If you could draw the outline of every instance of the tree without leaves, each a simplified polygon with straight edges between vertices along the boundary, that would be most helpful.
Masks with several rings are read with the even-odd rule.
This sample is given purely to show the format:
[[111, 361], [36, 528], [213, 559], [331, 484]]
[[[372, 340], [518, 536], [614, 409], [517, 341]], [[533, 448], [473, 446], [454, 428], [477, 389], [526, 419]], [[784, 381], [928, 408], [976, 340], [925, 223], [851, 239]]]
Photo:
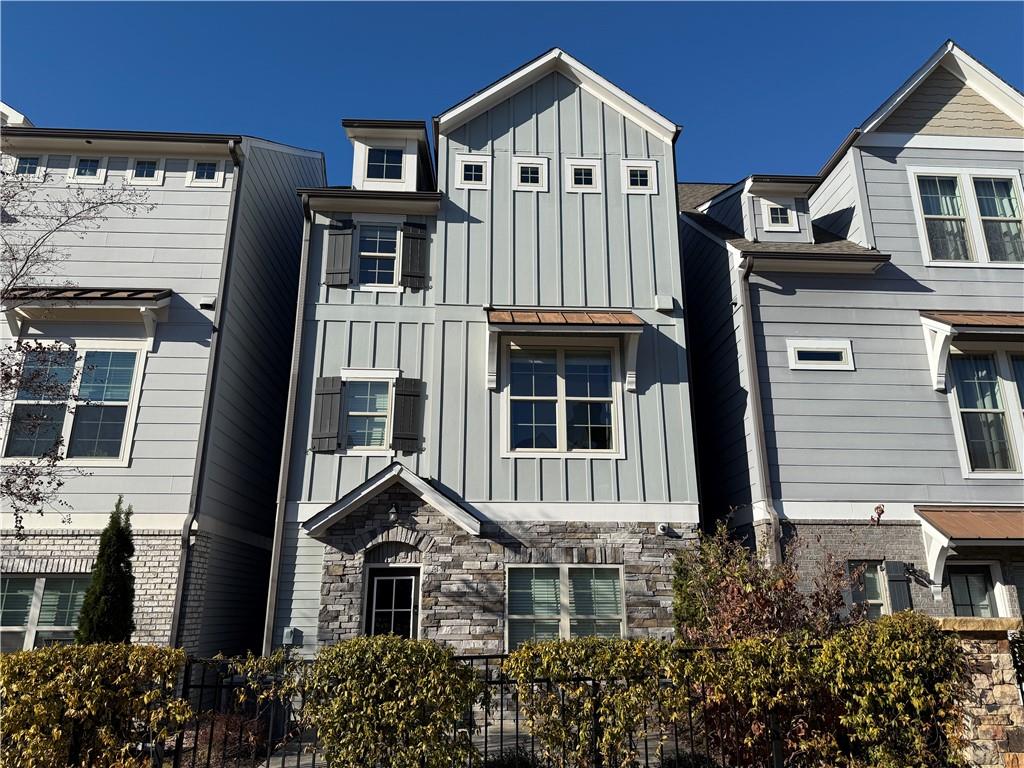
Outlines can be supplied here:
[[[62, 263], [68, 258], [71, 242], [100, 227], [112, 211], [118, 210], [130, 216], [153, 209], [146, 201], [144, 189], [129, 186], [56, 184], [48, 173], [41, 177], [14, 173], [12, 156], [4, 157], [0, 174], [0, 299], [4, 310], [14, 310], [23, 302], [12, 289], [43, 284], [69, 284], [59, 278]], [[35, 364], [50, 355], [58, 357], [75, 351], [72, 346], [19, 339], [0, 348], [0, 427], [7, 431], [19, 390], [23, 399], [65, 406], [59, 417], [61, 425], [74, 406], [74, 383], [81, 371], [74, 365], [71, 377], [53, 374], [48, 367]], [[59, 496], [67, 476], [85, 473], [64, 463], [64, 441], [58, 436], [50, 447], [37, 456], [5, 458], [3, 475], [0, 479], [0, 504], [13, 513], [16, 535], [23, 536], [25, 515], [59, 507], [66, 516], [71, 506]], [[59, 419], [52, 408], [37, 408], [32, 418], [23, 420], [21, 430], [37, 430], [48, 418], [55, 424]]]
[[134, 597], [134, 579], [131, 560], [135, 552], [130, 518], [133, 512], [131, 505], [124, 509], [123, 497], [119, 496], [106, 527], [101, 535], [96, 563], [92, 572], [90, 585], [85, 595], [75, 639], [80, 644], [97, 643], [128, 643], [135, 626], [133, 619]]

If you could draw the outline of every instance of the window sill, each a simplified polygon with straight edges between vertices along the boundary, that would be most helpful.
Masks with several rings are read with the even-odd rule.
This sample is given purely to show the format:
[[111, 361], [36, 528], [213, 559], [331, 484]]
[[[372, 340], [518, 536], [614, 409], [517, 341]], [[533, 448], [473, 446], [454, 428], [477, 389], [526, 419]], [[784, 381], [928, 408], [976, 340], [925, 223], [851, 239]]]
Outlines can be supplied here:
[[342, 456], [360, 456], [394, 458], [396, 453], [393, 449], [385, 448], [348, 448], [346, 449], [339, 449], [335, 454]]
[[991, 472], [965, 471], [963, 473], [964, 479], [973, 480], [1020, 480], [1024, 479], [1024, 473], [1020, 472], [1001, 471]]
[[397, 285], [357, 285], [352, 288], [352, 291], [372, 293], [401, 293], [405, 291], [405, 286]]
[[501, 454], [501, 458], [520, 459], [541, 459], [548, 458], [563, 459], [567, 458], [582, 459], [625, 459], [625, 454], [623, 450], [607, 451], [585, 451], [579, 450], [575, 451], [539, 450], [510, 450], [504, 449]]
[[927, 267], [958, 268], [985, 268], [1008, 269], [1020, 269], [1024, 268], [1024, 262], [1004, 262], [982, 261], [966, 261], [926, 260], [923, 265]]

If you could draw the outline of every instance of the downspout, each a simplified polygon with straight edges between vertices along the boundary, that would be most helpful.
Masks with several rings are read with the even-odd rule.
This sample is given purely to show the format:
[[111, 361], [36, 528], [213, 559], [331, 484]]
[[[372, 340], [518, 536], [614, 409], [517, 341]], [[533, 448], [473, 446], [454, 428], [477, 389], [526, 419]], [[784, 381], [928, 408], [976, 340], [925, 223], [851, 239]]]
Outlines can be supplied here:
[[[750, 305], [750, 289], [749, 280], [754, 264], [754, 256], [746, 255], [741, 263], [739, 298], [743, 315], [744, 335], [746, 342], [744, 346], [744, 362], [748, 375], [749, 396], [754, 435], [753, 449], [755, 454], [754, 469], [758, 486], [762, 492], [762, 498], [758, 500], [752, 499], [752, 518], [760, 505], [768, 515], [770, 527], [769, 533], [770, 541], [763, 554], [769, 565], [782, 562], [781, 539], [782, 535], [781, 522], [773, 503], [767, 455], [759, 379], [754, 340], [753, 320]], [[759, 548], [761, 542], [755, 542]]]
[[216, 383], [219, 371], [220, 330], [228, 297], [231, 258], [234, 247], [237, 224], [237, 202], [243, 174], [243, 153], [236, 140], [230, 139], [226, 144], [234, 166], [233, 179], [227, 221], [227, 234], [224, 245], [218, 291], [211, 330], [210, 351], [200, 424], [196, 462], [189, 502], [189, 509], [181, 534], [179, 563], [168, 643], [173, 646], [179, 646], [179, 627], [183, 610], [185, 579], [190, 560], [192, 531], [199, 513], [199, 498], [205, 478], [210, 429], [213, 411], [211, 406], [216, 393]]
[[310, 208], [308, 195], [303, 194], [301, 199], [304, 215], [303, 233], [300, 260], [299, 280], [288, 393], [276, 508], [276, 515], [271, 554], [270, 572], [262, 651], [264, 655], [270, 654], [272, 646], [280, 568], [280, 555], [282, 550], [292, 441], [294, 429], [294, 417], [299, 381], [299, 370], [308, 269], [309, 253], [313, 216]]

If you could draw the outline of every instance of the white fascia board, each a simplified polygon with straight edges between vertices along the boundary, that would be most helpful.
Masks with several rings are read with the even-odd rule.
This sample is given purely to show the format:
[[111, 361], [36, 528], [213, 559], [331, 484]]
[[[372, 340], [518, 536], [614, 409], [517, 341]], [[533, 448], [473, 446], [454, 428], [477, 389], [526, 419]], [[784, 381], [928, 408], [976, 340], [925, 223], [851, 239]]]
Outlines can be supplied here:
[[1024, 151], [1024, 139], [1011, 137], [965, 136], [953, 136], [937, 134], [911, 134], [875, 131], [869, 134], [862, 134], [855, 142], [855, 147], [881, 147], [902, 148], [972, 150], [993, 151]]
[[940, 66], [944, 65], [949, 72], [960, 79], [1012, 119], [1024, 126], [1024, 97], [989, 69], [957, 46], [951, 40], [946, 42], [871, 115], [861, 124], [860, 129], [863, 133], [874, 131], [887, 118]]
[[676, 124], [659, 114], [590, 69], [561, 49], [555, 48], [527, 65], [516, 70], [490, 87], [439, 116], [438, 123], [440, 133], [446, 133], [463, 124], [553, 71], [559, 71], [582, 88], [658, 137], [667, 143], [672, 144], [678, 129]]

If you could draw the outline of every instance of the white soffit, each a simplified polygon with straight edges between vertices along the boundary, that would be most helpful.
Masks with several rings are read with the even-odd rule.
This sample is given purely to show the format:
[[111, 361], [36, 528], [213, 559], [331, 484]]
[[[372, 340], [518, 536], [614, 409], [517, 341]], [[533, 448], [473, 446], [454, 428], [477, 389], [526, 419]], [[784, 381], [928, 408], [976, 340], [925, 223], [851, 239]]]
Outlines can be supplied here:
[[462, 125], [552, 72], [558, 71], [583, 89], [667, 143], [672, 143], [679, 127], [667, 118], [651, 109], [583, 64], [561, 49], [555, 48], [531, 62], [514, 71], [494, 84], [443, 113], [437, 118], [440, 133], [446, 133]]
[[864, 133], [876, 130], [939, 66], [943, 67], [1019, 124], [1024, 125], [1024, 96], [984, 65], [957, 46], [953, 41], [948, 40], [870, 116], [861, 125], [859, 130]]

